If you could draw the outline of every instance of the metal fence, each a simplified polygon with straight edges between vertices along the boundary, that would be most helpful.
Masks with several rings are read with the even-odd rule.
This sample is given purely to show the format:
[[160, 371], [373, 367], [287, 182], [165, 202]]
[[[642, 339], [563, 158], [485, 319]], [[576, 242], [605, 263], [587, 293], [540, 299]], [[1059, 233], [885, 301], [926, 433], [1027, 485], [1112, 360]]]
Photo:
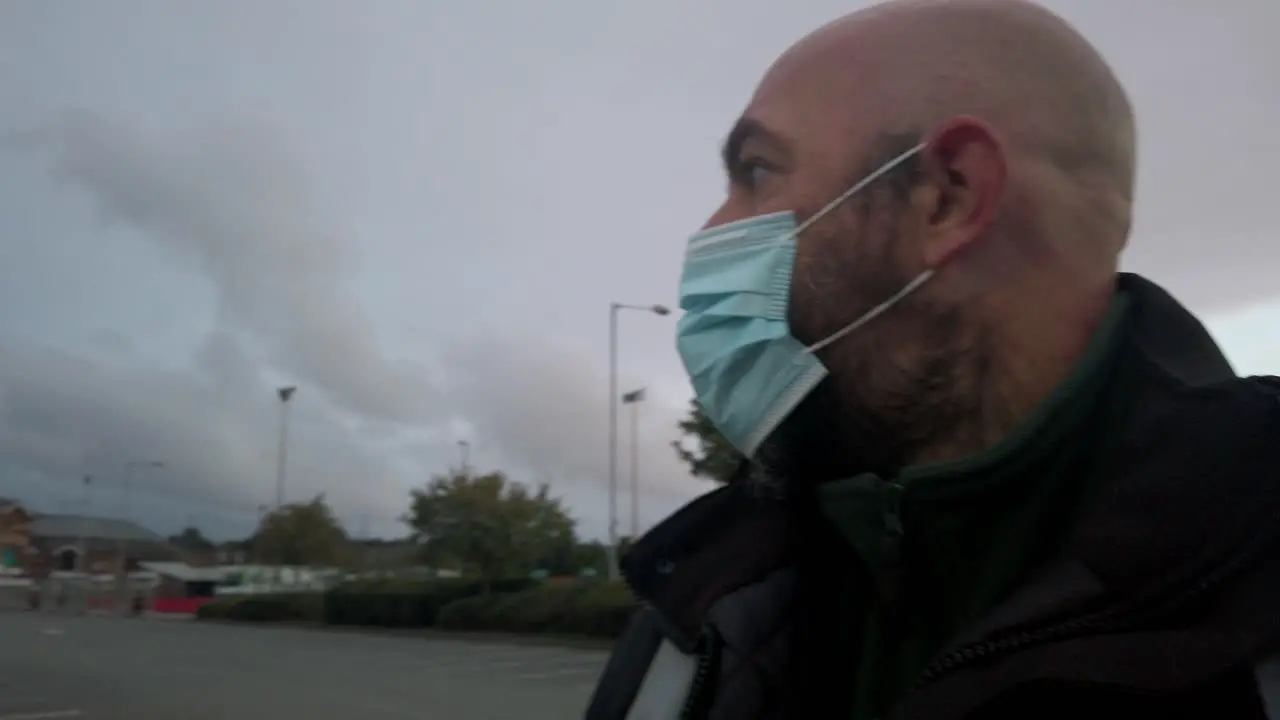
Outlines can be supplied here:
[[25, 582], [7, 580], [0, 585], [0, 611], [6, 612], [25, 609], [28, 605], [29, 590]]
[[87, 614], [131, 614], [134, 600], [141, 592], [144, 609], [151, 605], [152, 584], [147, 582], [126, 581], [121, 583], [115, 579], [102, 579], [75, 577], [22, 581], [7, 581], [0, 585], [0, 611], [33, 611], [42, 613], [76, 615]]

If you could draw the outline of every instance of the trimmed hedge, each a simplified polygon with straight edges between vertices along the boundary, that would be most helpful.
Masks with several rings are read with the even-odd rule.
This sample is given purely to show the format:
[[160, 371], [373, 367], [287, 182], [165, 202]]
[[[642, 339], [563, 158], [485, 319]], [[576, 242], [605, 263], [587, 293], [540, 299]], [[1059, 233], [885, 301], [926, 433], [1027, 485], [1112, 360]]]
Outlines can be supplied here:
[[325, 593], [304, 593], [260, 594], [224, 597], [204, 605], [197, 611], [197, 618], [257, 622], [304, 621], [340, 625], [391, 627], [428, 627], [434, 625], [439, 609], [454, 601], [488, 592], [493, 594], [519, 592], [536, 586], [539, 581], [523, 578], [493, 581], [487, 588], [481, 581], [454, 579], [418, 581], [369, 580], [344, 583]]
[[453, 630], [522, 633], [546, 633], [613, 638], [621, 633], [639, 605], [624, 584], [599, 581], [574, 581], [562, 584], [520, 578], [493, 582], [487, 589], [476, 580], [387, 581], [362, 581], [345, 583], [326, 593], [264, 594], [224, 597], [201, 606], [196, 613], [199, 619], [251, 622], [321, 622], [332, 625], [391, 627], [436, 627]]
[[198, 608], [196, 614], [198, 619], [252, 622], [319, 621], [322, 617], [323, 596], [319, 593], [291, 593], [287, 594], [265, 594], [225, 597], [205, 604]]
[[515, 633], [546, 633], [614, 638], [620, 635], [639, 605], [630, 591], [621, 582], [583, 581], [564, 585], [548, 584], [520, 592], [463, 598], [450, 603], [439, 612], [437, 627], [451, 630], [506, 632]]
[[[327, 624], [390, 627], [427, 627], [435, 625], [440, 609], [454, 601], [484, 593], [486, 589], [483, 583], [477, 580], [451, 579], [439, 579], [418, 582], [391, 581], [361, 581], [342, 584], [325, 594], [324, 620]], [[493, 581], [487, 589], [494, 595], [518, 592], [536, 586], [538, 581], [524, 578]]]

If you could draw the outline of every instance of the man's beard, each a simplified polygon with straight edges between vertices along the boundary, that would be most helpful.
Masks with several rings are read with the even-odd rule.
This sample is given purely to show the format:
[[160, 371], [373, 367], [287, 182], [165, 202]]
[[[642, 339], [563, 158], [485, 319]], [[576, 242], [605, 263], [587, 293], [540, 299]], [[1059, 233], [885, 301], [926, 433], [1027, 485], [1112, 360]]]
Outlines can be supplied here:
[[977, 397], [961, 390], [975, 386], [971, 372], [984, 366], [979, 350], [962, 341], [955, 324], [950, 326], [950, 337], [934, 334], [910, 364], [895, 365], [886, 355], [869, 354], [846, 366], [832, 371], [763, 442], [754, 458], [757, 480], [783, 491], [811, 487], [833, 480], [871, 472], [887, 479], [896, 476], [920, 449], [953, 435], [961, 422], [976, 421]]
[[[830, 373], [762, 443], [754, 458], [756, 481], [784, 492], [870, 472], [886, 478], [895, 476], [925, 447], [960, 438], [969, 426], [981, 433], [981, 391], [986, 377], [988, 354], [979, 332], [958, 309], [941, 306], [920, 295], [909, 296], [865, 327], [834, 343], [826, 359]], [[913, 279], [886, 256], [861, 258], [858, 282], [865, 296], [861, 302], [849, 303], [865, 311], [902, 289]]]

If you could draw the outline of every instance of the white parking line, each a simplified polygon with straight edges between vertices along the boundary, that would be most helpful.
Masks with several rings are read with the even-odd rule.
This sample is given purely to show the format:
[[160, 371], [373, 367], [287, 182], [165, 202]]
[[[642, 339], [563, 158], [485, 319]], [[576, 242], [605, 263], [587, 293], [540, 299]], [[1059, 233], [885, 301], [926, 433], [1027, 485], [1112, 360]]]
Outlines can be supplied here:
[[[557, 677], [586, 674], [592, 672], [594, 668], [587, 666], [574, 666], [545, 671], [519, 674], [515, 676], [517, 679], [526, 680], [530, 680], [547, 679], [553, 677]], [[5, 720], [4, 718], [0, 718], [0, 720]]]
[[76, 709], [62, 710], [24, 713], [0, 715], [0, 720], [57, 720], [80, 717], [83, 711]]

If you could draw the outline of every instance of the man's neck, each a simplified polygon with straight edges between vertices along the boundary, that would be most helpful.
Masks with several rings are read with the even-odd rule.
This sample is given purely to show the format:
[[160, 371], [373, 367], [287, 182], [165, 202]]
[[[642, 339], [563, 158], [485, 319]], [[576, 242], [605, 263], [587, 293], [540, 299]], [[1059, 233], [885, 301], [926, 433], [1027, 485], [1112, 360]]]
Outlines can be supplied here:
[[972, 412], [956, 425], [953, 432], [922, 447], [908, 457], [908, 467], [954, 461], [973, 456], [995, 447], [1027, 420], [1072, 373], [1080, 362], [1106, 313], [1111, 300], [1110, 290], [1104, 294], [1099, 293], [1093, 302], [1072, 308], [1069, 313], [1040, 312], [1027, 314], [1006, 326], [990, 357], [990, 364], [985, 370], [989, 379], [979, 402], [974, 403]]

